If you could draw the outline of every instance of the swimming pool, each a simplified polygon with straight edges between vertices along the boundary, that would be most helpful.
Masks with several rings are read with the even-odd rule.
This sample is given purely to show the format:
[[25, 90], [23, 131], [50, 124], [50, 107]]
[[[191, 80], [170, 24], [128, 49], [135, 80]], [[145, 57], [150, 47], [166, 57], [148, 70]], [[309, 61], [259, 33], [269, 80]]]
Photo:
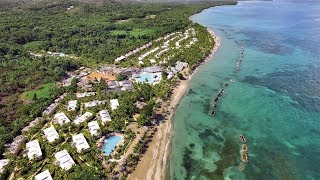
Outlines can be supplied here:
[[122, 137], [120, 136], [111, 136], [111, 137], [105, 140], [104, 141], [104, 145], [102, 149], [102, 151], [103, 151], [105, 155], [109, 155], [113, 152], [115, 148], [119, 143], [122, 139]]
[[156, 82], [160, 81], [161, 77], [161, 73], [147, 73], [143, 72], [145, 73], [141, 73], [139, 77], [135, 78], [135, 80], [139, 83], [148, 82], [146, 83], [153, 84], [155, 82]]

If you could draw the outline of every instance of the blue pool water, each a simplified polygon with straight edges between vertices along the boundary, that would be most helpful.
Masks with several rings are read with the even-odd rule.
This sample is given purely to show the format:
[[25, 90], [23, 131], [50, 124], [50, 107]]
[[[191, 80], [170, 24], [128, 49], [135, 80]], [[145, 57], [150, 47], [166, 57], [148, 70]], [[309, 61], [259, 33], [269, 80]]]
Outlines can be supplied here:
[[113, 136], [109, 138], [104, 141], [104, 145], [102, 149], [102, 151], [105, 153], [103, 154], [109, 155], [111, 154], [117, 145], [122, 139], [122, 137], [120, 136]]
[[[174, 119], [174, 125], [170, 166], [170, 179], [223, 179], [276, 180], [280, 179], [291, 180], [299, 179], [306, 180], [320, 180], [320, 174], [320, 46], [320, 0], [275, 0], [273, 1], [241, 1], [235, 6], [224, 6], [211, 8], [191, 17], [194, 21], [213, 29], [221, 38], [221, 45], [214, 58], [199, 69], [190, 82], [190, 89], [177, 108]], [[230, 79], [236, 79], [236, 83], [230, 83], [217, 105], [215, 117], [208, 115], [210, 104], [221, 88], [224, 82], [230, 82]], [[241, 143], [239, 139], [239, 134], [244, 134], [247, 140], [249, 163], [241, 163], [239, 148]], [[241, 57], [241, 46], [245, 50], [243, 60], [240, 67], [240, 71], [236, 71], [236, 65]]]
[[139, 76], [140, 77], [135, 78], [137, 82], [141, 83], [145, 82], [149, 82], [147, 83], [151, 84], [155, 81], [157, 74], [148, 73], [144, 73]]

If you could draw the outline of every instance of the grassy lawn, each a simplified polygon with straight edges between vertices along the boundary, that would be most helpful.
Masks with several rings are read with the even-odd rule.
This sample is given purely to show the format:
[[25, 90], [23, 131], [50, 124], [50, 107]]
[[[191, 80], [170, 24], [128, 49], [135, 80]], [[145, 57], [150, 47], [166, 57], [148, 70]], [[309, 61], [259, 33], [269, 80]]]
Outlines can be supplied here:
[[34, 90], [28, 91], [23, 93], [23, 96], [30, 100], [33, 98], [34, 94], [36, 94], [37, 98], [45, 98], [50, 96], [50, 90], [54, 89], [56, 87], [56, 83], [54, 82], [50, 83], [45, 84]]
[[127, 32], [123, 30], [114, 30], [109, 33], [112, 33], [110, 34], [114, 36], [121, 35], [127, 35]]
[[154, 35], [155, 31], [154, 29], [134, 29], [128, 33], [132, 36], [138, 37], [136, 36], [141, 36], [145, 35], [150, 36]]

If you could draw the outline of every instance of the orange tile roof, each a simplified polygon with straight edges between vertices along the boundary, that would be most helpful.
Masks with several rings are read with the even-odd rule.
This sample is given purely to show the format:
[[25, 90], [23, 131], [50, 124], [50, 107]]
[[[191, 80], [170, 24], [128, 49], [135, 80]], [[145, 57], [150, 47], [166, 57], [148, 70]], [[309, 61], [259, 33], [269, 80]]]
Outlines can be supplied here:
[[116, 76], [112, 73], [104, 73], [94, 72], [90, 74], [89, 73], [88, 78], [92, 80], [96, 78], [99, 80], [102, 78], [102, 79], [110, 81], [112, 80], [116, 80]]

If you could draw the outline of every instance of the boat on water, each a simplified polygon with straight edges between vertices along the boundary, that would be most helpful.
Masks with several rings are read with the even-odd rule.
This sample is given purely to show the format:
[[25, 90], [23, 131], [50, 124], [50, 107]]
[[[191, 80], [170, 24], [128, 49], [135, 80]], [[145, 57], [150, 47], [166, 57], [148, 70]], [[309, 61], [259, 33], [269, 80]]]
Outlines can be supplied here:
[[246, 142], [246, 140], [244, 136], [242, 135], [240, 135], [240, 141], [242, 142]]
[[231, 79], [230, 82], [234, 82], [233, 83], [237, 81], [235, 79]]

